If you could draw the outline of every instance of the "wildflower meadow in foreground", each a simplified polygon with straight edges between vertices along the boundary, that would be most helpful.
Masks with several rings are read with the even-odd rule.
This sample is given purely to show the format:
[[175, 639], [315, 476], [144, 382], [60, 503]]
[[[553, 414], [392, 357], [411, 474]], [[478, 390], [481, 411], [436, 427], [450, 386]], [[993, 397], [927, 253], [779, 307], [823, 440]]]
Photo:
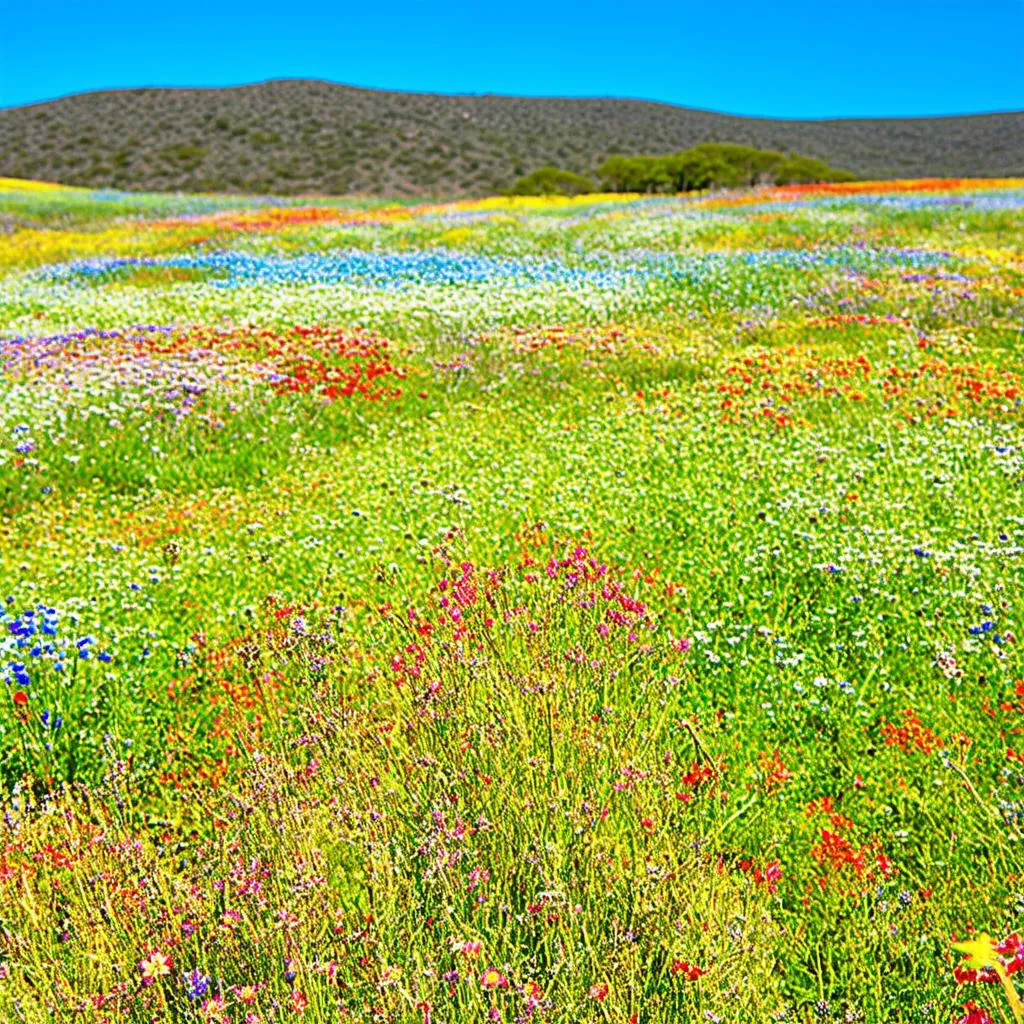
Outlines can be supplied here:
[[560, 1024], [795, 1021], [1017, 1024], [1024, 1019], [1024, 621], [1024, 182], [923, 181], [778, 188], [711, 196], [598, 196], [429, 204], [122, 195], [0, 181], [0, 430], [0, 1020], [24, 1022], [331, 1022]]

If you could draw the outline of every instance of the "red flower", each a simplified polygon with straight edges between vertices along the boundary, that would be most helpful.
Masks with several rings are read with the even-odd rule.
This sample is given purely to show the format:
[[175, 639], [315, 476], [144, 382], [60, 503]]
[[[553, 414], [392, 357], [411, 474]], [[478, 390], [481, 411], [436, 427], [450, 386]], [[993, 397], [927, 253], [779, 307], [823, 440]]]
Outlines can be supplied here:
[[23, 706], [28, 703], [28, 696], [26, 692], [22, 690], [18, 690], [13, 695], [13, 700], [16, 705]]
[[682, 974], [687, 980], [694, 981], [707, 973], [706, 969], [682, 960], [674, 960], [671, 968], [673, 975]]
[[993, 1024], [993, 1020], [987, 1010], [970, 1000], [963, 1008], [967, 1011], [965, 1015], [957, 1020], [955, 1024]]
[[605, 983], [592, 985], [589, 990], [589, 994], [591, 998], [599, 1002], [603, 1002], [607, 997], [609, 993], [609, 986]]
[[[1012, 933], [994, 947], [1008, 976], [1024, 969], [1024, 942], [1017, 933]], [[959, 966], [954, 969], [954, 979], [961, 984], [975, 984], [980, 983], [991, 984], [998, 983], [1000, 979], [996, 971], [989, 966], [978, 969], [964, 966]]]

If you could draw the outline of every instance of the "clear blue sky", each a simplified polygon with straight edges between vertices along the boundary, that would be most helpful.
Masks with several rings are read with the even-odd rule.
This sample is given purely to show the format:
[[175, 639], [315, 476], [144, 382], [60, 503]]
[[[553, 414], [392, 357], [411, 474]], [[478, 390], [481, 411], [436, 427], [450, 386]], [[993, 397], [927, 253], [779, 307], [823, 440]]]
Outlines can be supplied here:
[[17, 105], [91, 89], [153, 85], [232, 85], [274, 78], [318, 78], [362, 86], [423, 91], [563, 96], [611, 96], [654, 99], [733, 113], [792, 117], [919, 115], [1024, 109], [1024, 0], [826, 0], [703, 2], [612, 0], [520, 0], [511, 2], [286, 0], [7, 0], [0, 49], [0, 106]]

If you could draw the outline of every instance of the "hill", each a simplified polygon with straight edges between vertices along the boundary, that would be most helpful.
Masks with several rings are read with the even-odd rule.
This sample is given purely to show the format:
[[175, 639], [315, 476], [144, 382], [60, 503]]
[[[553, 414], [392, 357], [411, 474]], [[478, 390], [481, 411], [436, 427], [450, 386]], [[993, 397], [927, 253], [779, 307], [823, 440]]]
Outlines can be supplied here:
[[589, 174], [610, 154], [667, 153], [712, 140], [809, 155], [867, 178], [919, 177], [994, 177], [1024, 174], [1024, 112], [918, 119], [781, 120], [732, 116], [648, 101], [440, 95], [369, 90], [319, 81], [283, 80], [231, 88], [194, 89], [156, 88], [92, 92], [0, 111], [0, 176], [32, 178], [83, 186], [127, 189], [340, 194], [352, 192], [399, 195], [483, 195], [508, 187], [519, 177], [547, 164]]

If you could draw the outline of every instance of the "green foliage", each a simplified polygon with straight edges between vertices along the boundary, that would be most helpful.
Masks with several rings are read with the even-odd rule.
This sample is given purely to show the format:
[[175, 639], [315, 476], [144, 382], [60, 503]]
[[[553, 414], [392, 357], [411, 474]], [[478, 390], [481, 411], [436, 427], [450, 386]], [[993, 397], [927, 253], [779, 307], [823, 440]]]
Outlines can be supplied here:
[[579, 174], [549, 165], [541, 168], [518, 180], [505, 194], [513, 196], [561, 195], [568, 196], [587, 194], [596, 191], [592, 180]]
[[856, 176], [850, 172], [830, 167], [823, 161], [803, 156], [793, 155], [778, 163], [772, 170], [776, 184], [780, 185], [793, 183], [806, 184], [818, 182], [839, 182], [856, 180]]
[[187, 170], [194, 170], [199, 167], [207, 153], [207, 148], [192, 144], [179, 143], [161, 148], [159, 155], [164, 160], [180, 166]]
[[705, 143], [687, 150], [663, 156], [611, 156], [598, 169], [598, 174], [613, 192], [667, 192], [674, 193], [712, 188], [731, 188], [749, 186], [770, 182], [777, 184], [822, 182], [855, 180], [855, 175], [831, 168], [822, 161], [798, 155], [786, 156], [773, 150], [761, 150], [748, 146], [718, 143]]

